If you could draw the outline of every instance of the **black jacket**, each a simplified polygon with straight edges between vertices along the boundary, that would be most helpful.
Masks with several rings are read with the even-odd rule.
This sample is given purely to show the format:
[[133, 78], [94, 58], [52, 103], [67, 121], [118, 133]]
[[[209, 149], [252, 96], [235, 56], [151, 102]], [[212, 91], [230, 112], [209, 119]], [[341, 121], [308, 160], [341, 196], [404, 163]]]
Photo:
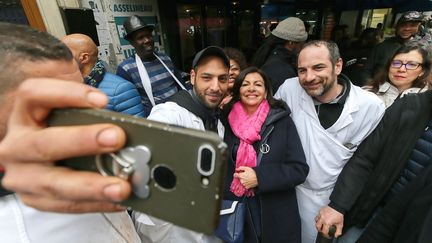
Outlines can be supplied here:
[[269, 56], [266, 61], [260, 69], [269, 77], [271, 81], [273, 94], [275, 94], [280, 85], [287, 79], [297, 76], [297, 72], [296, 67], [297, 56], [282, 46], [279, 46], [274, 49]]
[[364, 71], [366, 63], [371, 52], [373, 51], [374, 45], [370, 44], [365, 44], [360, 40], [356, 40], [358, 41], [354, 41], [346, 51], [343, 57], [342, 56], [344, 66], [343, 67], [342, 73], [349, 77], [353, 84], [361, 87], [365, 85], [365, 80], [366, 81], [368, 77], [365, 78], [365, 73]]
[[401, 172], [409, 158], [410, 154], [419, 138], [423, 133], [431, 117], [432, 107], [432, 91], [428, 91], [424, 93], [408, 95], [403, 98], [399, 99], [391, 106], [387, 109], [385, 114], [378, 126], [362, 143], [353, 156], [345, 166], [339, 176], [335, 187], [330, 197], [331, 203], [346, 211], [345, 217], [344, 230], [353, 225], [364, 226], [367, 222], [390, 188], [399, 177]]
[[367, 227], [358, 241], [360, 243], [388, 243], [392, 242], [397, 243], [404, 243], [408, 242], [417, 243], [430, 243], [432, 239], [432, 166], [429, 166], [426, 170], [409, 184], [406, 187], [401, 193], [387, 204], [379, 214]]
[[[309, 170], [298, 134], [295, 126], [290, 116], [290, 110], [286, 106], [286, 110], [272, 108], [263, 126], [262, 131], [266, 130], [266, 127], [274, 126], [274, 128], [268, 137], [267, 143], [270, 148], [269, 153], [263, 154], [259, 166], [254, 168], [259, 184], [255, 191], [255, 196], [258, 197], [261, 207], [262, 242], [265, 243], [269, 242], [274, 243], [279, 242], [283, 243], [290, 242], [297, 243], [301, 241], [301, 226], [296, 196], [295, 190], [295, 186], [304, 182]], [[224, 198], [232, 200], [242, 200], [234, 195], [229, 189], [232, 181], [235, 167], [236, 148], [238, 148], [239, 140], [233, 133], [230, 128], [229, 124], [225, 124], [226, 129], [225, 136], [225, 140], [229, 148], [228, 153], [229, 156], [225, 183]], [[257, 141], [256, 146], [257, 155], [259, 150]]]
[[[364, 70], [364, 78], [367, 79], [373, 78], [376, 74], [385, 69], [387, 63], [394, 54], [398, 48], [399, 48], [404, 44], [404, 40], [399, 37], [392, 37], [385, 40], [376, 46], [375, 47], [370, 54], [367, 59]], [[364, 80], [361, 82], [366, 83], [367, 80]]]

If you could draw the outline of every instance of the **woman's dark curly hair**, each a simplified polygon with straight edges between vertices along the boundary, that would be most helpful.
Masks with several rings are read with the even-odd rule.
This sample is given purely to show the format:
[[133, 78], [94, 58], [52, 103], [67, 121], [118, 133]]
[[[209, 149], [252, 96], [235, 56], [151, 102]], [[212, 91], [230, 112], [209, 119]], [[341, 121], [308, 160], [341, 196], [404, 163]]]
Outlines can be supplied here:
[[237, 62], [241, 70], [245, 69], [248, 65], [245, 57], [243, 53], [239, 50], [235, 48], [230, 47], [226, 47], [223, 49], [228, 58], [233, 60]]

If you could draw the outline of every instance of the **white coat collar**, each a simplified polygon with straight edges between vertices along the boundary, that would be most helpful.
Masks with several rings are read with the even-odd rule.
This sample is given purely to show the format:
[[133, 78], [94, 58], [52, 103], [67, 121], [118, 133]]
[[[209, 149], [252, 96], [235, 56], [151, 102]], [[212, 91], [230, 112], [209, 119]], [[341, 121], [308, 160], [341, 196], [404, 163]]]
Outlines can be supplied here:
[[[358, 111], [359, 107], [358, 102], [356, 102], [357, 94], [353, 85], [348, 80], [348, 84], [351, 85], [349, 94], [345, 103], [344, 109], [343, 109], [341, 114], [338, 120], [329, 128], [326, 130], [332, 133], [336, 131], [340, 130], [344, 128], [353, 122], [352, 114]], [[302, 92], [301, 96], [302, 102], [301, 109], [307, 114], [314, 119], [319, 122], [319, 119], [317, 115], [312, 97], [307, 94], [301, 86]]]

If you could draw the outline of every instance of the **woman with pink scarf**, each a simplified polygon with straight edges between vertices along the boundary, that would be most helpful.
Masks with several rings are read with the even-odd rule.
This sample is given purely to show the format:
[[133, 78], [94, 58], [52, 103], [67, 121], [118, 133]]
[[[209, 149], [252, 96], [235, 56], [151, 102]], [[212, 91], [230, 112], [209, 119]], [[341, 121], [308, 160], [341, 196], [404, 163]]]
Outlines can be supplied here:
[[255, 67], [250, 67], [242, 71], [235, 81], [233, 88], [233, 99], [227, 106], [224, 113], [228, 115], [223, 118], [226, 127], [225, 140], [229, 147], [227, 172], [224, 195], [224, 199], [242, 201], [247, 203], [249, 212], [245, 224], [244, 242], [300, 242], [301, 225], [295, 191], [295, 186], [305, 181], [309, 169], [306, 163], [304, 154], [296, 128], [290, 116], [290, 110], [284, 102], [273, 99], [270, 82], [263, 72]]

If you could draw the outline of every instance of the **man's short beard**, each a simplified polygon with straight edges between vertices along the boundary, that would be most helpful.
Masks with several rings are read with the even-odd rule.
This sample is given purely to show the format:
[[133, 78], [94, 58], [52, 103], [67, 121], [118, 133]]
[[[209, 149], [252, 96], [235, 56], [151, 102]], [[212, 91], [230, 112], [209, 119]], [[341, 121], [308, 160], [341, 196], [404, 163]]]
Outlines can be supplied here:
[[305, 89], [305, 90], [310, 96], [315, 98], [323, 96], [335, 85], [336, 85], [337, 81], [337, 75], [334, 80], [331, 84], [329, 83], [326, 84], [328, 85], [322, 85], [319, 90], [318, 90], [311, 92]]
[[[221, 98], [220, 99], [218, 103], [216, 104], [211, 103], [207, 102], [205, 98], [206, 98], [205, 92], [203, 93], [199, 92], [196, 87], [197, 82], [195, 76], [194, 80], [193, 91], [200, 101], [202, 105], [209, 109], [215, 109], [220, 106], [219, 105], [221, 102], [223, 97]], [[212, 107], [208, 106], [211, 105], [212, 105]]]

